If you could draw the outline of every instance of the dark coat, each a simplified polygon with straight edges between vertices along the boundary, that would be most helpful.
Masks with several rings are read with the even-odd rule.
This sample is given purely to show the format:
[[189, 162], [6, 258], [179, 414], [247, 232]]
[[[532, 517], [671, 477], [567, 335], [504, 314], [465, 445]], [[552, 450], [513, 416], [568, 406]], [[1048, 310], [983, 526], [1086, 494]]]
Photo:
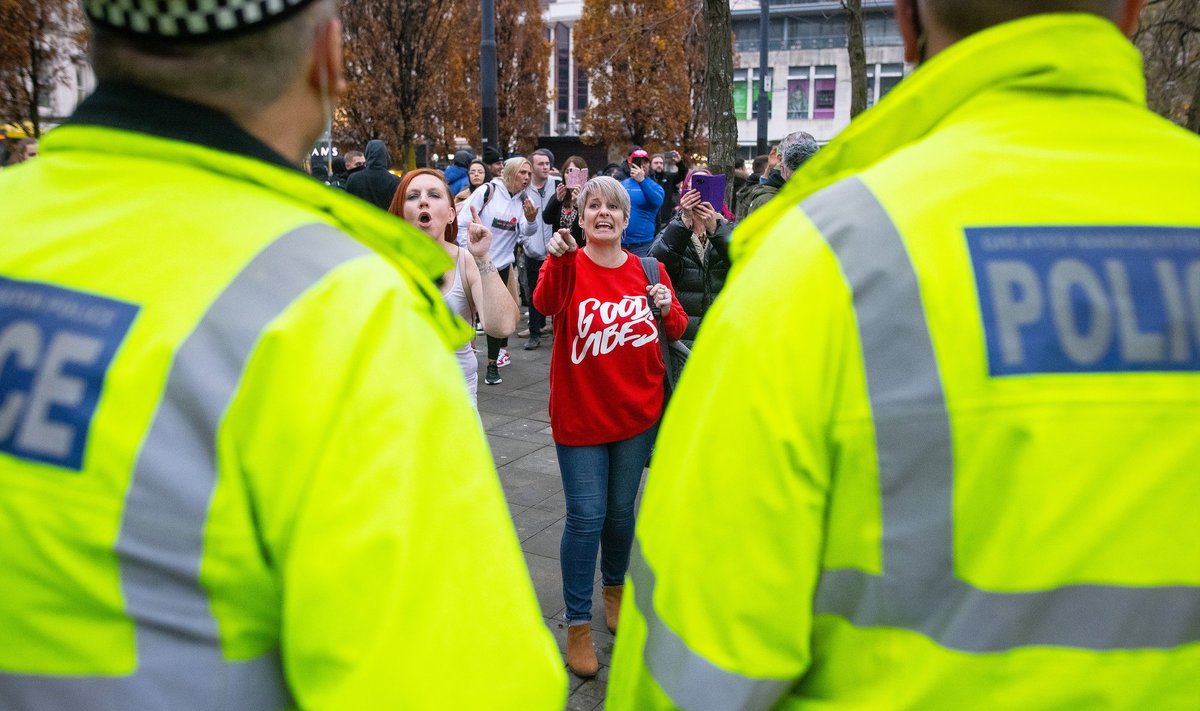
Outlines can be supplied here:
[[400, 183], [401, 179], [388, 170], [391, 163], [387, 149], [381, 140], [371, 140], [367, 144], [364, 154], [366, 163], [364, 169], [351, 174], [346, 185], [347, 192], [374, 204], [382, 209], [387, 210]]
[[[557, 192], [550, 195], [542, 212], [542, 219], [544, 223], [549, 225], [556, 231], [564, 226], [562, 222], [562, 204], [557, 197]], [[579, 220], [579, 211], [577, 210], [571, 215], [570, 224], [571, 235], [579, 247], [584, 246], [585, 240]]]
[[764, 181], [758, 184], [752, 184], [747, 186], [739, 192], [735, 217], [738, 222], [763, 205], [776, 195], [785, 182], [778, 170], [772, 170]]
[[678, 205], [680, 197], [679, 190], [679, 185], [686, 176], [687, 170], [686, 164], [681, 160], [675, 164], [675, 171], [653, 172], [649, 176], [664, 189], [664, 200], [657, 217], [656, 224], [656, 233], [662, 229], [672, 218]]
[[724, 285], [730, 266], [728, 248], [733, 223], [723, 223], [707, 241], [703, 261], [697, 254], [691, 239], [691, 231], [676, 217], [660, 232], [652, 246], [650, 254], [663, 264], [681, 304], [688, 316], [689, 322], [682, 339], [689, 345], [695, 338], [703, 317]]

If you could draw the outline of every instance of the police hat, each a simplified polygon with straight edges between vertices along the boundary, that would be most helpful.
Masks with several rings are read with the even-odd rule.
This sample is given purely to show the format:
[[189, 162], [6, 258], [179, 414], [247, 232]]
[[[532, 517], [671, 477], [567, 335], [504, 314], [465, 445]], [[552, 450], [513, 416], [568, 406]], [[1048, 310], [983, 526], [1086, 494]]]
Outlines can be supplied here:
[[258, 29], [288, 16], [309, 4], [314, 0], [81, 0], [88, 18], [97, 26], [128, 35], [157, 39], [200, 40], [217, 39], [239, 33]]

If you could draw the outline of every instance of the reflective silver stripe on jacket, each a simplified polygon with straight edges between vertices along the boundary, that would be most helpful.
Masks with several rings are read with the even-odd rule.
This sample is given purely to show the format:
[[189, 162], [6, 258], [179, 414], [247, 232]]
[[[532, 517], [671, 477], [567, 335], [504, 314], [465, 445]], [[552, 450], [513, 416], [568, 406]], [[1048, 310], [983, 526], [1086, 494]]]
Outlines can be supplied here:
[[241, 663], [223, 660], [217, 624], [199, 578], [205, 522], [216, 483], [216, 436], [219, 423], [239, 384], [246, 363], [263, 329], [308, 289], [336, 267], [370, 251], [327, 225], [310, 225], [280, 237], [255, 257], [219, 296], [177, 352], [158, 408], [134, 470], [116, 546], [127, 613], [136, 625], [137, 670], [129, 676], [67, 677], [0, 673], [0, 710], [88, 709], [92, 711], [126, 711], [130, 709], [210, 709], [258, 711], [293, 707], [277, 651]]
[[837, 255], [853, 293], [876, 435], [882, 497], [882, 576], [846, 568], [823, 572], [815, 598], [815, 612], [841, 615], [860, 627], [895, 626], [924, 634], [944, 647], [969, 652], [1001, 652], [1023, 646], [1056, 646], [1095, 650], [1170, 648], [1200, 640], [1200, 587], [1152, 587], [1073, 585], [1049, 590], [1013, 593], [982, 590], [954, 577], [952, 504], [954, 469], [949, 417], [916, 276], [902, 238], [879, 202], [859, 179], [851, 177], [811, 197], [801, 205]]
[[635, 539], [629, 573], [632, 581], [638, 610], [643, 613], [647, 627], [644, 660], [651, 675], [676, 706], [685, 711], [766, 711], [794, 684], [794, 680], [764, 679], [751, 678], [721, 669], [690, 649], [687, 644], [659, 618], [653, 603], [655, 577], [642, 555], [639, 543]]

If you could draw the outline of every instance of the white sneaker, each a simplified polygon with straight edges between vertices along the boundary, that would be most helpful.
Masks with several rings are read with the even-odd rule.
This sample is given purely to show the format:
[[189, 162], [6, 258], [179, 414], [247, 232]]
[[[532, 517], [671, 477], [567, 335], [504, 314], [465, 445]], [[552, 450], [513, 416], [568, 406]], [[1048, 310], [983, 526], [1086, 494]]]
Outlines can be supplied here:
[[504, 367], [509, 365], [511, 361], [510, 357], [507, 350], [502, 348], [499, 352], [496, 362], [497, 367]]

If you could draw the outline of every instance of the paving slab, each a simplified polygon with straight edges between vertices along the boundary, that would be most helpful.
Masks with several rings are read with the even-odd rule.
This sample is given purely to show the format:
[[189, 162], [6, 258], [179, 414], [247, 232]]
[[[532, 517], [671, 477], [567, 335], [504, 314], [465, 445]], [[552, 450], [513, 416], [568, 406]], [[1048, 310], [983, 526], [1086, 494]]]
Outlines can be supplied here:
[[[479, 410], [513, 522], [533, 584], [541, 612], [565, 659], [566, 627], [562, 595], [559, 550], [566, 508], [548, 413], [550, 338], [544, 337], [541, 347], [533, 351], [523, 351], [524, 338], [510, 337], [511, 365], [501, 369], [502, 383], [490, 387], [481, 381], [486, 365], [486, 343], [482, 335], [475, 340], [480, 360]], [[605, 694], [615, 637], [607, 631], [598, 569], [594, 577], [592, 630], [593, 640], [601, 667], [596, 677], [584, 680], [568, 672], [569, 693], [565, 711], [601, 711], [605, 705]], [[523, 319], [518, 329], [527, 326]]]

